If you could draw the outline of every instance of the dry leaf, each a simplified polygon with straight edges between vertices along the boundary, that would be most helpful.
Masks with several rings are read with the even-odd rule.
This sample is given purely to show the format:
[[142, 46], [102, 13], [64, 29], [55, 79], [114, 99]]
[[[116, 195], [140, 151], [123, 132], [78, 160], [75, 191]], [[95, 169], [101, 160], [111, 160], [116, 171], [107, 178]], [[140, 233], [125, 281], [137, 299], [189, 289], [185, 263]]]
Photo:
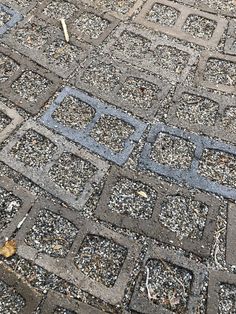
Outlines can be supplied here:
[[137, 194], [142, 197], [145, 198], [147, 198], [149, 196], [145, 193], [147, 192], [142, 191], [138, 191]]
[[180, 303], [180, 298], [178, 297], [174, 297], [170, 299], [170, 304], [172, 308], [176, 305], [179, 305]]
[[1, 255], [7, 258], [13, 256], [16, 252], [16, 241], [14, 240], [9, 240], [11, 241], [6, 241], [4, 245], [1, 247], [0, 248], [0, 255]]
[[180, 301], [180, 297], [176, 297], [176, 291], [174, 291], [172, 296], [170, 291], [168, 294], [169, 302], [172, 309], [175, 305], [179, 305], [181, 300]]
[[64, 246], [57, 244], [52, 247], [54, 250], [59, 250]]

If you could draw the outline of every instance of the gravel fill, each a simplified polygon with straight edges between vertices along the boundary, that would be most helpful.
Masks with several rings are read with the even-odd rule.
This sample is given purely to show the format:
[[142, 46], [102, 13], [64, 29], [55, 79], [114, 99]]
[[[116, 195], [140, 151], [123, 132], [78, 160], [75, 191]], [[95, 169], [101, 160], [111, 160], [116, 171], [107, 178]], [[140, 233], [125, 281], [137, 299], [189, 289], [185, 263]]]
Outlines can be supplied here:
[[99, 8], [104, 7], [108, 10], [115, 11], [119, 13], [124, 14], [128, 12], [130, 8], [132, 8], [136, 1], [137, 0], [128, 0], [130, 1], [124, 0], [112, 0], [114, 1], [106, 0], [91, 0], [91, 3], [95, 5], [95, 6]]
[[179, 16], [179, 11], [169, 6], [164, 5], [159, 3], [155, 3], [152, 8], [148, 13], [146, 17], [149, 21], [153, 22], [158, 23], [165, 26], [173, 26], [176, 22]]
[[183, 70], [186, 66], [188, 62], [189, 58], [189, 54], [183, 51], [173, 47], [161, 45], [157, 46], [153, 53], [154, 63], [158, 66], [169, 71], [176, 72], [174, 73], [181, 74]]
[[207, 6], [211, 9], [215, 11], [231, 13], [231, 14], [235, 14], [236, 12], [235, 4], [234, 0], [197, 0], [196, 3], [198, 5], [202, 5]]
[[226, 130], [236, 131], [236, 107], [229, 107], [225, 109], [222, 119], [222, 121], [221, 121], [224, 128], [228, 129]]
[[19, 209], [22, 204], [21, 200], [11, 193], [0, 187], [0, 230], [3, 230], [12, 219]]
[[160, 133], [158, 137], [153, 146], [151, 154], [151, 158], [155, 161], [162, 164], [167, 165], [174, 168], [189, 169], [191, 166], [192, 158], [194, 153], [195, 145], [190, 142], [186, 140], [173, 136], [164, 133]]
[[[14, 2], [18, 5], [22, 7], [26, 7], [30, 5], [32, 2], [32, 0], [14, 0]], [[40, 3], [43, 1], [36, 1]]]
[[141, 36], [134, 33], [128, 31], [124, 31], [117, 40], [114, 44], [115, 49], [122, 53], [125, 57], [125, 55], [132, 57], [134, 57], [140, 59], [145, 58], [145, 55], [148, 53], [151, 46], [151, 41]]
[[106, 146], [111, 149], [115, 152], [118, 153], [123, 150], [124, 146], [124, 141], [132, 134], [134, 130], [133, 127], [121, 120], [115, 117], [102, 115], [101, 117], [92, 130], [90, 134], [90, 136], [94, 138], [97, 142]]
[[215, 125], [218, 114], [219, 105], [215, 102], [207, 98], [200, 96], [194, 95], [187, 93], [183, 93], [181, 99], [176, 102], [177, 106], [176, 115], [180, 120], [187, 121], [191, 123], [195, 123], [200, 124], [211, 126]]
[[7, 22], [11, 20], [12, 16], [4, 11], [2, 10], [0, 10], [0, 27], [7, 23]]
[[96, 15], [96, 14], [88, 12], [85, 12], [76, 19], [74, 23], [76, 27], [83, 35], [87, 35], [88, 36], [92, 39], [96, 39], [103, 34], [106, 29], [109, 25], [109, 21]]
[[143, 183], [138, 181], [134, 181], [126, 178], [119, 178], [116, 185], [112, 189], [110, 199], [108, 204], [108, 208], [113, 211], [118, 212], [116, 213], [123, 214], [129, 216], [133, 218], [144, 219], [151, 219], [152, 215], [155, 205], [157, 198], [157, 193], [154, 189]]
[[63, 40], [56, 40], [45, 48], [44, 53], [44, 55], [48, 58], [48, 62], [52, 63], [57, 66], [62, 66], [68, 68], [72, 62], [74, 62], [79, 59], [82, 51], [80, 48], [73, 45], [69, 43], [67, 43]]
[[54, 182], [59, 186], [69, 192], [75, 195], [79, 195], [84, 189], [85, 185], [94, 174], [97, 168], [89, 162], [72, 154], [64, 153], [60, 158], [57, 163], [53, 165], [49, 172], [49, 175]]
[[72, 96], [67, 96], [60, 105], [54, 112], [52, 117], [59, 122], [63, 123], [63, 125], [79, 130], [85, 128], [90, 121], [91, 123], [91, 121], [95, 115], [96, 111], [90, 106], [76, 98]]
[[205, 149], [203, 152], [202, 158], [199, 164], [199, 173], [204, 176], [214, 181], [217, 181], [222, 184], [230, 186], [236, 188], [236, 159], [233, 155], [215, 150]]
[[20, 43], [25, 46], [32, 49], [41, 49], [44, 44], [49, 40], [50, 34], [53, 35], [52, 32], [52, 28], [50, 28], [50, 32], [49, 32], [47, 23], [42, 21], [42, 25], [41, 25], [34, 23], [28, 23], [22, 27], [18, 27], [17, 30], [13, 33], [13, 37]]
[[127, 253], [127, 249], [119, 245], [114, 241], [100, 236], [92, 235], [87, 235], [84, 239], [80, 249], [74, 261], [76, 266], [87, 276], [88, 276], [92, 279], [97, 281], [108, 287], [112, 287], [115, 283], [123, 264], [126, 258]]
[[48, 88], [49, 88], [52, 83], [47, 79], [36, 73], [31, 71], [25, 71], [11, 86], [14, 91], [22, 97], [27, 100], [31, 102], [35, 102], [40, 95]]
[[219, 299], [220, 297], [219, 304], [218, 314], [225, 314], [227, 313], [232, 314], [236, 313], [236, 285], [226, 284], [221, 284], [220, 286]]
[[119, 83], [121, 75], [122, 75], [118, 68], [117, 68], [112, 65], [103, 63], [96, 60], [94, 60], [89, 66], [83, 74], [81, 78], [82, 81], [89, 85], [108, 92], [114, 90], [114, 89]]
[[230, 86], [235, 86], [236, 82], [236, 63], [229, 61], [222, 60], [213, 58], [211, 58], [207, 61], [206, 70], [205, 68], [204, 78], [209, 81], [216, 84], [224, 84]]
[[33, 226], [26, 236], [25, 241], [28, 245], [32, 246], [40, 252], [45, 253], [54, 257], [64, 257], [68, 254], [69, 250], [73, 243], [75, 239], [78, 232], [77, 228], [69, 221], [61, 216], [52, 212], [47, 209], [42, 209], [39, 213]]
[[122, 98], [133, 105], [134, 107], [142, 109], [148, 109], [154, 105], [154, 103], [158, 101], [158, 94], [159, 90], [158, 86], [157, 86], [142, 79], [137, 78], [133, 77], [128, 77], [118, 92], [118, 96]]
[[15, 146], [12, 148], [11, 152], [15, 157], [17, 159], [29, 166], [34, 167], [41, 167], [47, 163], [51, 160], [53, 155], [56, 151], [56, 146], [47, 138], [38, 133], [33, 130], [28, 130]]
[[1, 132], [11, 123], [12, 119], [5, 114], [5, 113], [1, 111], [1, 108], [0, 111], [0, 132]]
[[69, 310], [61, 307], [57, 307], [53, 313], [54, 314], [76, 314], [76, 312], [72, 311]]
[[236, 40], [234, 40], [232, 44], [231, 49], [233, 51], [235, 51], [236, 47]]
[[[148, 286], [151, 296], [152, 301], [157, 304], [158, 304], [174, 313], [179, 314], [187, 313], [187, 307], [193, 276], [191, 272], [175, 265], [165, 261], [159, 260], [150, 259], [147, 263], [145, 267], [149, 269], [149, 275]], [[141, 283], [140, 290], [142, 292], [146, 295], [147, 293], [146, 285], [147, 271], [146, 271]]]
[[18, 314], [23, 309], [25, 305], [25, 301], [15, 290], [15, 289], [7, 285], [6, 284], [6, 283], [0, 280], [0, 314]]
[[[14, 270], [14, 272], [21, 276], [25, 281], [38, 291], [45, 294], [50, 290], [56, 291], [60, 293], [64, 294], [65, 298], [73, 298], [92, 305], [101, 309], [105, 312], [112, 313], [119, 313], [111, 310], [114, 308], [103, 301], [83, 291], [79, 290], [79, 288], [64, 280], [54, 274], [47, 271], [43, 268], [34, 264], [34, 263], [28, 260], [24, 259], [20, 257], [17, 254], [12, 257], [4, 260], [5, 264], [6, 264]], [[36, 313], [39, 314], [36, 310]], [[6, 312], [2, 313], [5, 314]]]
[[7, 81], [12, 74], [19, 68], [19, 65], [17, 63], [7, 56], [1, 53], [0, 54], [0, 81], [1, 83]]
[[183, 29], [186, 33], [187, 32], [194, 36], [192, 37], [197, 37], [205, 39], [210, 39], [212, 36], [217, 25], [217, 22], [212, 20], [210, 20], [201, 16], [195, 15], [189, 15], [185, 22], [184, 26], [183, 24]]
[[170, 230], [176, 233], [176, 236], [181, 240], [185, 237], [189, 237], [193, 239], [201, 239], [203, 234], [208, 212], [208, 207], [203, 203], [187, 197], [180, 195], [173, 196], [168, 196], [163, 202], [161, 206], [161, 212], [159, 217], [159, 221], [166, 227]]
[[41, 292], [46, 293], [49, 289], [58, 290], [60, 287], [59, 291], [66, 293], [68, 288], [69, 284], [64, 281], [64, 280], [53, 274], [48, 272], [43, 268], [39, 266], [28, 260], [22, 258], [15, 254], [14, 256], [4, 262], [13, 269], [18, 274], [23, 277], [25, 281], [33, 287]]
[[78, 9], [76, 6], [66, 1], [52, 1], [51, 3], [47, 5], [45, 9], [43, 10], [43, 14], [47, 15], [47, 16], [56, 20], [58, 20], [62, 18], [67, 19], [71, 17]]

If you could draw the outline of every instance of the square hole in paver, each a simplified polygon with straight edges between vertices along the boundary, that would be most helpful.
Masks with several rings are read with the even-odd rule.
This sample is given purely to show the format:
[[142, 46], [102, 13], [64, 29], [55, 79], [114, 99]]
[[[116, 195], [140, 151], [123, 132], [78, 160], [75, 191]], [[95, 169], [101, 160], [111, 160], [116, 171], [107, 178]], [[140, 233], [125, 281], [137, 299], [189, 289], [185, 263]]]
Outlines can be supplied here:
[[136, 0], [128, 0], [130, 1], [124, 0], [112, 0], [114, 1], [106, 0], [91, 0], [92, 3], [98, 7], [104, 7], [108, 10], [115, 11], [122, 14], [126, 14], [133, 6], [135, 4]]
[[227, 12], [230, 16], [230, 14], [234, 15], [235, 13], [235, 4], [234, 0], [199, 0], [198, 3], [198, 4], [202, 6], [202, 5], [207, 9], [206, 7], [210, 8], [212, 11], [212, 8], [214, 12], [218, 11], [223, 12]]
[[3, 112], [2, 112], [0, 108], [0, 132], [1, 132], [11, 123], [12, 119], [7, 115]]
[[104, 32], [109, 25], [110, 23], [109, 21], [93, 13], [87, 12], [85, 12], [79, 16], [73, 23], [78, 31], [84, 35], [85, 35], [92, 39], [96, 39], [100, 37]]
[[77, 255], [75, 258], [75, 264], [84, 274], [108, 287], [112, 287], [115, 283], [118, 276], [121, 270], [127, 255], [127, 248], [123, 247], [112, 240], [100, 236], [88, 234], [84, 239]]
[[56, 40], [45, 48], [44, 53], [45, 57], [47, 57], [47, 61], [57, 66], [63, 67], [67, 68], [71, 66], [71, 64], [79, 60], [82, 52], [82, 49], [73, 45], [62, 40]]
[[75, 155], [68, 153], [64, 153], [57, 162], [57, 163], [53, 165], [49, 172], [49, 175], [54, 182], [59, 186], [69, 192], [77, 196], [83, 191], [86, 184], [91, 178], [95, 173], [97, 169], [94, 165], [87, 161]]
[[229, 186], [236, 187], [236, 156], [231, 154], [220, 151], [208, 149], [204, 149], [202, 157], [199, 163], [199, 170], [198, 170], [201, 175], [210, 179]]
[[119, 69], [114, 66], [110, 64], [106, 64], [102, 62], [97, 61], [93, 61], [87, 68], [84, 72], [81, 77], [81, 79], [83, 82], [103, 91], [112, 91], [119, 83], [121, 75], [122, 75]]
[[160, 67], [169, 71], [175, 72], [177, 74], [181, 74], [184, 69], [188, 63], [190, 57], [188, 53], [178, 49], [174, 47], [162, 45], [158, 45], [154, 51], [153, 54], [153, 58], [154, 64]]
[[159, 134], [153, 146], [151, 153], [151, 158], [155, 161], [161, 164], [169, 166], [174, 168], [189, 169], [191, 166], [195, 148], [194, 144], [184, 139], [164, 133], [159, 133]]
[[219, 303], [218, 314], [223, 314], [227, 313], [232, 314], [236, 313], [236, 285], [230, 284], [226, 284], [222, 283], [221, 285], [220, 283], [219, 296]]
[[[27, 7], [32, 4], [33, 1], [31, 0], [14, 0], [14, 2], [18, 5], [22, 7]], [[40, 3], [44, 0], [40, 0], [38, 1], [36, 2], [39, 3]]]
[[18, 160], [29, 166], [38, 168], [43, 166], [51, 160], [53, 156], [57, 149], [56, 145], [55, 145], [47, 138], [33, 130], [28, 130], [12, 149], [10, 153]]
[[[146, 283], [148, 284], [152, 302], [159, 305], [164, 308], [168, 309], [172, 313], [180, 314], [187, 313], [188, 302], [191, 291], [191, 287], [193, 280], [193, 275], [190, 271], [168, 262], [163, 260], [154, 259], [150, 259], [145, 265], [146, 271], [142, 279], [140, 287], [140, 292], [147, 295]], [[148, 282], [147, 281], [147, 267], [149, 271]]]
[[53, 314], [76, 314], [76, 312], [66, 309], [62, 307], [56, 307], [55, 312], [54, 310]]
[[11, 221], [20, 208], [22, 204], [21, 200], [15, 196], [15, 195], [1, 187], [0, 188], [0, 230], [3, 230]]
[[176, 100], [177, 106], [176, 115], [180, 120], [184, 120], [193, 123], [201, 124], [205, 125], [206, 124], [211, 126], [215, 125], [218, 114], [219, 104], [212, 100], [208, 98], [200, 96], [187, 93], [183, 93], [181, 99]]
[[148, 13], [146, 17], [147, 19], [148, 20], [152, 22], [158, 23], [165, 26], [173, 26], [176, 22], [179, 16], [180, 12], [174, 8], [163, 4], [157, 3], [156, 2]]
[[208, 206], [201, 202], [185, 196], [181, 195], [169, 195], [162, 201], [160, 214], [159, 217], [159, 221], [168, 229], [176, 233], [176, 236], [180, 239], [187, 237], [194, 239], [201, 239], [203, 235], [204, 230], [208, 212]]
[[233, 40], [232, 45], [231, 43], [230, 51], [232, 51], [234, 53], [236, 50], [236, 40]]
[[55, 0], [57, 1], [53, 1], [47, 5], [43, 11], [43, 15], [44, 14], [47, 16], [56, 20], [58, 20], [62, 18], [67, 19], [71, 17], [78, 9], [76, 6], [71, 3], [69, 3], [66, 1], [59, 1]]
[[64, 126], [79, 130], [85, 128], [88, 124], [94, 117], [96, 112], [92, 107], [78, 99], [72, 96], [66, 96], [57, 108], [53, 113], [52, 117], [57, 121], [63, 124]]
[[124, 143], [135, 130], [132, 126], [123, 121], [118, 118], [112, 116], [102, 115], [99, 120], [91, 131], [90, 136], [99, 143], [106, 146], [110, 149], [117, 153], [121, 152], [124, 148]]
[[14, 73], [19, 67], [19, 65], [13, 60], [7, 56], [0, 52], [0, 82], [4, 82], [8, 80]]
[[47, 79], [48, 78], [43, 77], [37, 73], [30, 71], [25, 71], [11, 86], [15, 93], [19, 94], [21, 97], [28, 101], [33, 102], [37, 101], [37, 98], [49, 88], [51, 87], [52, 83], [52, 82]]
[[232, 107], [227, 107], [224, 111], [221, 122], [222, 122], [223, 127], [228, 130], [234, 131], [235, 133], [236, 129], [236, 107]]
[[45, 253], [51, 256], [56, 257], [65, 257], [68, 253], [78, 233], [78, 230], [70, 221], [59, 215], [54, 213], [47, 209], [41, 209], [30, 231], [26, 234], [25, 242], [30, 246], [34, 247], [40, 252]]
[[130, 103], [135, 107], [142, 109], [148, 109], [152, 107], [154, 103], [154, 102], [158, 101], [158, 92], [160, 92], [160, 89], [154, 84], [148, 82], [142, 79], [137, 78], [133, 77], [128, 77], [118, 92], [118, 96], [122, 98], [129, 103]]
[[140, 59], [144, 58], [147, 53], [148, 53], [151, 46], [151, 41], [142, 36], [141, 36], [129, 31], [124, 31], [117, 40], [114, 44], [115, 49], [124, 55], [137, 58]]
[[0, 279], [0, 313], [3, 314], [7, 313], [12, 314], [20, 313], [23, 309], [25, 307], [26, 303], [23, 297], [19, 294], [16, 291], [13, 287], [9, 286], [4, 282]]
[[131, 180], [127, 178], [119, 178], [114, 186], [113, 186], [108, 204], [108, 208], [112, 211], [114, 211], [120, 214], [129, 216], [133, 218], [144, 219], [151, 219], [152, 215], [155, 205], [157, 198], [157, 193], [154, 189], [147, 185], [139, 181]]
[[18, 27], [14, 34], [13, 35], [14, 39], [16, 40], [23, 45], [29, 48], [34, 49], [41, 49], [44, 44], [46, 44], [49, 39], [51, 33], [52, 36], [52, 28], [50, 28], [50, 33], [47, 25], [44, 21], [40, 24], [32, 23], [28, 23], [22, 27]]
[[205, 39], [210, 39], [213, 35], [214, 32], [217, 25], [217, 22], [212, 20], [210, 20], [204, 17], [196, 15], [189, 15], [185, 22], [183, 26], [183, 30], [186, 32], [190, 33], [193, 37], [197, 37]]
[[229, 61], [213, 58], [209, 58], [207, 62], [206, 67], [204, 73], [204, 79], [211, 82], [215, 84], [222, 84], [230, 86], [235, 86], [236, 82], [236, 63]]

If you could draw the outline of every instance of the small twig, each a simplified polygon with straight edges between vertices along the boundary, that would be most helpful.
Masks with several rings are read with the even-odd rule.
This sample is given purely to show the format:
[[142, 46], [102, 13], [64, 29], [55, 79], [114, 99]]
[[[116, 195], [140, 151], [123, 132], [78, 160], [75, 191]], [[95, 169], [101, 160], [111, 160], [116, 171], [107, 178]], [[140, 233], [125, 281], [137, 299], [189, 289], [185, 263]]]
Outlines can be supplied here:
[[69, 36], [66, 23], [64, 18], [61, 18], [60, 22], [61, 20], [61, 22], [64, 34], [64, 35], [66, 42], [69, 42]]
[[215, 263], [218, 267], [219, 269], [221, 266], [217, 260], [217, 255], [219, 251], [219, 247], [218, 240], [216, 244], [215, 243], [214, 257]]
[[215, 232], [216, 234], [220, 233], [226, 229], [226, 227], [224, 227], [219, 230]]
[[146, 265], [147, 276], [146, 274], [146, 287], [148, 295], [148, 299], [151, 300], [152, 298], [149, 288], [149, 269]]
[[26, 219], [28, 215], [28, 212], [19, 223], [18, 222], [17, 229], [20, 229], [22, 225]]
[[[225, 226], [223, 227], [217, 231], [215, 233], [215, 243], [213, 247], [214, 251], [214, 257], [215, 263], [220, 269], [221, 265], [218, 261], [217, 258], [217, 256], [220, 250], [219, 243], [220, 245], [220, 238], [221, 234], [226, 228]], [[220, 216], [219, 218], [221, 218]]]
[[161, 262], [167, 270], [175, 276], [175, 280], [182, 286], [184, 295], [185, 297], [186, 292], [184, 284], [176, 277], [176, 275], [165, 262], [164, 260], [160, 259]]

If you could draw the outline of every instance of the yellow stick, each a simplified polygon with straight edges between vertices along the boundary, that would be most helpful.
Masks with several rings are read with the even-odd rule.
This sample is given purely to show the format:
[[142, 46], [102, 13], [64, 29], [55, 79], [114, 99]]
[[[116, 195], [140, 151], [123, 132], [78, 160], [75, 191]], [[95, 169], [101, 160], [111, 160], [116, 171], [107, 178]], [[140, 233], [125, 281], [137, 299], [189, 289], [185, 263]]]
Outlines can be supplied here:
[[64, 35], [66, 42], [69, 42], [69, 36], [66, 23], [64, 18], [63, 18], [59, 21], [61, 21], [62, 26], [64, 34]]

